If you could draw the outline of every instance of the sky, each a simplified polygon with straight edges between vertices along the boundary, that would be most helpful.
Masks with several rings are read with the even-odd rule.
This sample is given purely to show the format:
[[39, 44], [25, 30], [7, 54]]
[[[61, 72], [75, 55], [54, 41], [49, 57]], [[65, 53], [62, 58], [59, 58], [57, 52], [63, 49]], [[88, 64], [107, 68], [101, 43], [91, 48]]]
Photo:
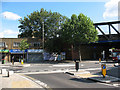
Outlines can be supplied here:
[[[0, 3], [0, 21], [1, 19], [0, 26], [0, 39], [1, 37], [8, 38], [17, 38], [17, 36], [19, 33], [19, 29], [18, 27], [20, 24], [18, 20], [21, 18], [23, 19], [25, 15], [26, 16], [29, 15], [34, 11], [40, 10], [42, 8], [46, 9], [47, 11], [58, 12], [63, 15], [68, 17], [69, 19], [73, 14], [80, 15], [78, 14], [82, 13], [87, 16], [90, 17], [93, 22], [96, 23], [110, 21], [114, 21], [118, 20], [118, 1], [120, 1], [120, 0], [65, 0], [67, 1], [60, 0], [54, 1], [56, 0], [45, 0], [44, 2], [41, 0], [23, 0], [19, 1], [11, 0], [2, 0]], [[100, 27], [104, 29], [105, 29], [105, 33], [109, 33], [107, 32], [106, 25], [105, 27]], [[112, 33], [116, 33], [113, 31], [112, 29]], [[117, 25], [114, 26], [117, 27]], [[100, 32], [99, 33], [100, 35]]]

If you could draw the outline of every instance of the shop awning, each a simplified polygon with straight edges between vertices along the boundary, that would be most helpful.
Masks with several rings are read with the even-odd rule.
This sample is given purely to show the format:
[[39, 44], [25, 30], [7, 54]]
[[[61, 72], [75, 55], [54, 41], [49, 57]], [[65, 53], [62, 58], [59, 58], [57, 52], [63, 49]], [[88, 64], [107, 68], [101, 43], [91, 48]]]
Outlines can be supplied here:
[[12, 49], [11, 48], [10, 53], [15, 53], [16, 54], [21, 53], [19, 54], [23, 53], [26, 53], [28, 51], [26, 50], [21, 51], [20, 49]]
[[28, 53], [43, 53], [43, 49], [28, 49]]
[[10, 51], [7, 49], [0, 49], [0, 53], [8, 53]]

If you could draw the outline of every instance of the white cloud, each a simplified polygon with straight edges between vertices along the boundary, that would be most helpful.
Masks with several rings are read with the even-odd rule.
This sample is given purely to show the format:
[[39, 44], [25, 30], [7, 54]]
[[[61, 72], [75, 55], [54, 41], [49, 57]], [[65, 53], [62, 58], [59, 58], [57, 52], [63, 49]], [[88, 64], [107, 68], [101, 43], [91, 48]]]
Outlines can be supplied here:
[[0, 32], [0, 38], [3, 38], [4, 37], [4, 33], [2, 32]]
[[9, 29], [5, 29], [7, 30], [2, 30], [4, 31], [0, 32], [0, 38], [4, 38], [3, 37], [7, 38], [14, 37], [12, 38], [18, 37], [16, 36], [20, 33], [14, 30]]
[[14, 13], [6, 11], [7, 12], [3, 12], [2, 15], [4, 18], [11, 20], [16, 20], [22, 18], [20, 16]]
[[103, 17], [104, 19], [108, 18], [117, 17], [118, 15], [118, 3], [120, 0], [111, 0], [107, 2], [106, 1], [105, 7], [106, 9], [104, 13], [103, 12]]

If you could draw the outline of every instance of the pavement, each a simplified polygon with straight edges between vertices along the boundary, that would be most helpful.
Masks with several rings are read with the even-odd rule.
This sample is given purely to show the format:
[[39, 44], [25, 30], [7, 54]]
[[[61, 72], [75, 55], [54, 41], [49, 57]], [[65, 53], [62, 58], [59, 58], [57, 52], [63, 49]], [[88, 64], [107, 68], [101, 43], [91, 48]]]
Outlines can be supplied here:
[[[21, 75], [17, 74], [14, 73], [14, 74], [9, 77], [8, 77], [5, 75], [0, 74], [0, 82], [1, 80], [0, 85], [1, 85], [0, 88], [43, 88], [43, 87], [32, 81], [32, 80], [25, 77]], [[8, 82], [9, 82], [9, 83], [8, 84]]]
[[120, 78], [119, 77], [115, 77], [107, 75], [106, 75], [104, 79], [102, 74], [100, 74], [100, 72], [96, 74], [97, 73], [91, 73], [88, 71], [83, 70], [79, 70], [77, 71], [73, 71], [65, 72], [68, 74], [76, 76], [75, 77], [88, 79], [91, 80], [98, 82], [107, 83], [116, 82], [120, 82]]
[[[6, 72], [2, 73], [0, 72], [0, 90], [3, 88], [42, 88], [43, 90], [43, 88], [40, 84], [36, 83], [33, 81], [31, 81], [33, 80], [23, 75], [15, 73], [12, 73], [8, 78], [8, 72], [7, 74], [8, 69]], [[2, 68], [5, 67], [12, 67], [10, 66], [17, 67], [15, 66], [20, 67], [24, 67], [28, 66], [26, 67], [30, 66], [30, 64], [26, 64], [22, 65], [18, 62], [19, 63], [14, 63], [14, 65], [12, 65], [12, 63], [1, 64], [0, 62], [0, 70], [1, 71]]]

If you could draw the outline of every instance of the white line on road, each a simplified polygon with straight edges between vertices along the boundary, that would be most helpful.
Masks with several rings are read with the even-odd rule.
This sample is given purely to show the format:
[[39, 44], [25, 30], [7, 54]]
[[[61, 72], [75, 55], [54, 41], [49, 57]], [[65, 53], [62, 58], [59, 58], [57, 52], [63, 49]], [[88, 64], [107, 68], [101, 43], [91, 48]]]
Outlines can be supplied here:
[[72, 64], [61, 64], [59, 65], [54, 65], [49, 67], [65, 67], [76, 66]]
[[106, 84], [108, 83], [104, 83], [96, 82], [103, 85], [105, 85], [115, 87], [120, 87], [116, 85]]
[[100, 70], [102, 68], [90, 68], [88, 69], [81, 69], [84, 70]]

